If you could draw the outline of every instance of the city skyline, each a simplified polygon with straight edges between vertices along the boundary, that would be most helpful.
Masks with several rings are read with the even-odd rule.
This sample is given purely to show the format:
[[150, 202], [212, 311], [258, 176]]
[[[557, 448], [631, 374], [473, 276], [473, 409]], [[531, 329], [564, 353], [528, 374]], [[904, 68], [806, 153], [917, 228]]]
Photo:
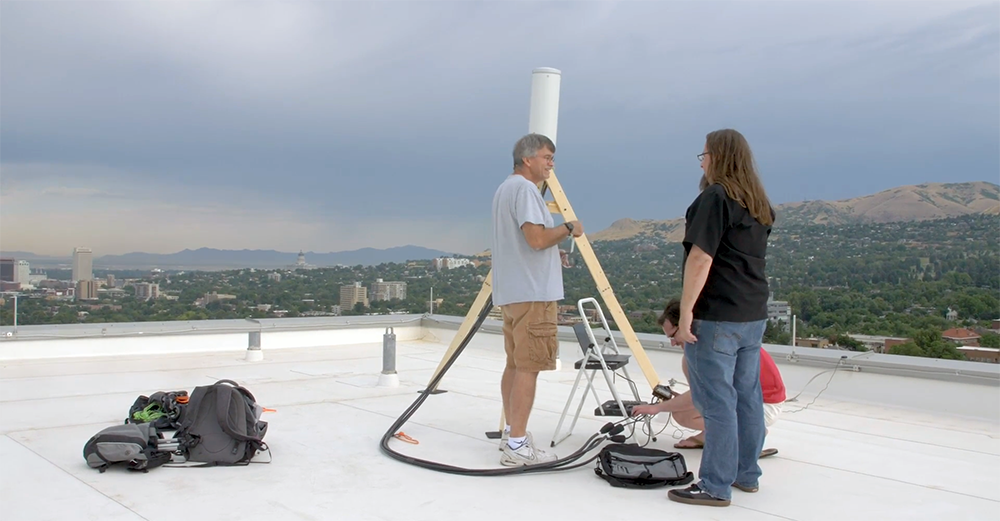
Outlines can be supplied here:
[[[340, 266], [373, 265], [388, 263], [404, 263], [412, 260], [439, 261], [460, 264], [468, 260], [451, 258], [463, 254], [410, 246], [382, 249], [363, 248], [357, 250], [334, 252], [285, 252], [273, 250], [224, 250], [208, 248], [163, 254], [136, 252], [123, 255], [105, 254], [99, 251], [95, 257], [92, 248], [76, 247], [70, 255], [45, 255], [34, 252], [0, 250], [0, 260], [5, 261], [4, 269], [12, 272], [14, 263], [27, 265], [30, 260], [32, 271], [43, 272], [47, 270], [71, 270], [70, 279], [75, 281], [93, 278], [93, 270], [111, 271], [153, 269], [157, 268], [191, 270], [207, 269], [211, 270], [243, 268], [269, 270], [298, 270]], [[78, 251], [86, 252], [82, 263]]]

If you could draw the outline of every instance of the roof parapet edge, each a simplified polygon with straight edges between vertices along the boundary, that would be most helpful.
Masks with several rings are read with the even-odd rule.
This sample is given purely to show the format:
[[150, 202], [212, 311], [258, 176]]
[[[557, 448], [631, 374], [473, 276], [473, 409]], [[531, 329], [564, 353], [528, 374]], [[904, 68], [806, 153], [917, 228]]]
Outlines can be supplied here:
[[[783, 345], [765, 344], [765, 348], [779, 364], [797, 364], [827, 368], [842, 366], [844, 370], [890, 375], [951, 381], [1000, 387], [1000, 364], [953, 360], [936, 359], [866, 352], [858, 352]], [[660, 334], [636, 333], [643, 349], [681, 353], [681, 348], [669, 345]], [[425, 327], [436, 327], [457, 330], [464, 319], [460, 317], [424, 314], [421, 324]], [[479, 331], [494, 334], [502, 334], [502, 324], [495, 320], [486, 320]], [[576, 336], [569, 326], [559, 326], [559, 339], [563, 341], [576, 342]], [[616, 331], [612, 333], [620, 349], [628, 350], [622, 334]]]

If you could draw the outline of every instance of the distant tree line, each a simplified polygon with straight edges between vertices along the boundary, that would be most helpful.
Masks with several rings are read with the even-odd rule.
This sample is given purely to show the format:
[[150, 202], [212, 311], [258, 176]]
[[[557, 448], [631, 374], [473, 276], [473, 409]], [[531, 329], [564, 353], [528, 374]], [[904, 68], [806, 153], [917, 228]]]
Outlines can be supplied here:
[[[846, 335], [865, 334], [912, 338], [914, 342], [892, 348], [895, 353], [956, 359], [962, 356], [939, 337], [942, 330], [1000, 318], [1000, 247], [998, 243], [999, 216], [976, 215], [950, 219], [905, 223], [838, 225], [782, 225], [780, 217], [769, 241], [767, 270], [774, 299], [788, 301], [797, 319], [798, 337], [823, 337], [849, 349], [864, 349]], [[434, 313], [466, 316], [489, 271], [488, 265], [437, 271], [423, 260], [409, 265], [402, 263], [280, 271], [281, 281], [270, 280], [266, 270], [249, 270], [164, 272], [153, 275], [145, 272], [110, 272], [120, 279], [139, 276], [159, 284], [161, 293], [178, 299], [136, 300], [132, 287], [126, 287], [127, 296], [92, 302], [71, 302], [33, 298], [19, 299], [19, 324], [94, 322], [137, 322], [155, 320], [198, 320], [273, 316], [280, 309], [289, 317], [329, 312], [340, 303], [340, 286], [360, 282], [368, 288], [377, 278], [407, 282], [407, 299], [375, 302], [340, 311], [344, 314], [404, 312], [428, 312], [431, 288], [440, 303], [434, 305]], [[614, 292], [637, 332], [660, 333], [654, 320], [668, 300], [680, 296], [683, 247], [650, 233], [628, 239], [594, 243], [594, 250]], [[565, 304], [600, 295], [578, 250], [569, 257], [574, 266], [564, 271]], [[791, 332], [772, 323], [764, 334], [768, 343], [791, 344]], [[236, 296], [196, 307], [196, 300], [211, 292]], [[7, 301], [0, 313], [0, 325], [13, 322], [13, 305]], [[984, 335], [980, 344], [1000, 347], [1000, 337]], [[949, 308], [959, 314], [957, 322], [946, 319]]]

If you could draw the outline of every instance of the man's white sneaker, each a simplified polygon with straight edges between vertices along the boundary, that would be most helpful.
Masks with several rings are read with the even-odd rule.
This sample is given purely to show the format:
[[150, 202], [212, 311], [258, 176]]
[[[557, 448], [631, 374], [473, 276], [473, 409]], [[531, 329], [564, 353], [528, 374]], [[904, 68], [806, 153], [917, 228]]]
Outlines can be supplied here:
[[508, 447], [509, 431], [503, 430], [505, 431], [502, 431], [501, 439], [500, 443], [498, 447], [498, 450], [503, 451], [505, 447]]
[[502, 449], [502, 454], [500, 459], [500, 463], [505, 466], [517, 466], [534, 465], [556, 461], [557, 457], [555, 454], [544, 451], [534, 446], [531, 433], [527, 433], [525, 443], [515, 450], [510, 448], [509, 445], [504, 445]]

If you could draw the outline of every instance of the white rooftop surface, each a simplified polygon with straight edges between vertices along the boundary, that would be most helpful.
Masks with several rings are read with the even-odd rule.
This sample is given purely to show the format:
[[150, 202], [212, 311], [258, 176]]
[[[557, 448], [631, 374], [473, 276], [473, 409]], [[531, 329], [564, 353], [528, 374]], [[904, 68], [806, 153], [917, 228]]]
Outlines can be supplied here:
[[[781, 452], [760, 462], [763, 471], [758, 494], [734, 491], [730, 508], [690, 506], [667, 501], [664, 488], [644, 490], [614, 488], [593, 473], [594, 464], [563, 472], [494, 477], [460, 476], [436, 472], [396, 461], [380, 452], [379, 439], [426, 385], [452, 339], [458, 319], [408, 317], [396, 324], [400, 387], [377, 387], [385, 323], [355, 318], [354, 326], [263, 332], [263, 362], [245, 362], [246, 332], [79, 339], [63, 333], [32, 340], [5, 339], [0, 345], [0, 500], [4, 520], [350, 519], [471, 520], [555, 519], [812, 520], [868, 519], [943, 520], [1000, 518], [1000, 392], [993, 376], [944, 379], [841, 370], [816, 377], [773, 427], [765, 445]], [[105, 427], [121, 423], [137, 395], [185, 389], [231, 378], [247, 387], [261, 404], [277, 411], [265, 414], [272, 462], [241, 467], [155, 468], [145, 475], [118, 468], [102, 473], [85, 465], [81, 450], [89, 438]], [[499, 468], [498, 444], [483, 433], [497, 428], [501, 408], [498, 387], [503, 364], [503, 342], [494, 323], [479, 332], [439, 386], [448, 392], [431, 396], [401, 430], [420, 442], [417, 446], [393, 440], [393, 448], [416, 457], [471, 468]], [[574, 381], [579, 348], [563, 328], [562, 370], [542, 373], [529, 429], [546, 449]], [[787, 347], [766, 346], [778, 361], [791, 399], [824, 367], [786, 361]], [[561, 457], [575, 450], [609, 419], [592, 416], [596, 403], [591, 396], [573, 436], [553, 449]], [[678, 351], [646, 349], [662, 381], [683, 380]], [[672, 424], [650, 446], [670, 451], [681, 434]], [[628, 367], [646, 401], [651, 393], [637, 362]], [[681, 449], [689, 469], [697, 474], [701, 451]], [[829, 380], [829, 386], [808, 409], [789, 413], [808, 404]], [[598, 374], [601, 400], [611, 397]], [[960, 366], [994, 371], [987, 363]]]

